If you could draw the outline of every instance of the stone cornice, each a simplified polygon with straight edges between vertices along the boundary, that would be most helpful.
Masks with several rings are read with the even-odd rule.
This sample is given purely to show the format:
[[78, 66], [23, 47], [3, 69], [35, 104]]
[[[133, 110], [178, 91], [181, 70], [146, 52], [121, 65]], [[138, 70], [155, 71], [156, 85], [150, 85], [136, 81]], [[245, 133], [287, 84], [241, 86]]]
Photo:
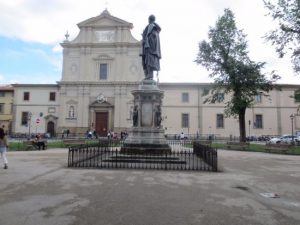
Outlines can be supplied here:
[[83, 47], [98, 48], [108, 48], [125, 47], [141, 47], [141, 42], [120, 42], [106, 43], [102, 42], [94, 43], [76, 43], [68, 42], [64, 42], [59, 44], [64, 48], [79, 48]]
[[92, 86], [119, 86], [117, 85], [126, 86], [136, 86], [140, 84], [140, 82], [136, 82], [120, 81], [109, 81], [105, 82], [89, 81], [61, 81], [57, 82], [59, 85], [70, 86], [83, 86], [87, 85]]

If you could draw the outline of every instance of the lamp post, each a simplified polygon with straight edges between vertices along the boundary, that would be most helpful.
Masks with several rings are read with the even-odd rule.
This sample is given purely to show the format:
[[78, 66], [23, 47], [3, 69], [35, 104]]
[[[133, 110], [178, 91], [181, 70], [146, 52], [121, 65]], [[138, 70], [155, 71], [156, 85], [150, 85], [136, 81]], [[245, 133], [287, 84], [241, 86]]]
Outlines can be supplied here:
[[31, 121], [32, 114], [30, 111], [28, 114], [28, 123], [29, 133], [29, 137], [30, 139], [30, 135]]
[[251, 138], [250, 135], [251, 121], [251, 120], [248, 121], [249, 127], [249, 142]]
[[292, 114], [290, 115], [291, 121], [292, 135], [292, 144], [294, 144], [294, 125], [293, 127], [294, 123], [294, 114]]

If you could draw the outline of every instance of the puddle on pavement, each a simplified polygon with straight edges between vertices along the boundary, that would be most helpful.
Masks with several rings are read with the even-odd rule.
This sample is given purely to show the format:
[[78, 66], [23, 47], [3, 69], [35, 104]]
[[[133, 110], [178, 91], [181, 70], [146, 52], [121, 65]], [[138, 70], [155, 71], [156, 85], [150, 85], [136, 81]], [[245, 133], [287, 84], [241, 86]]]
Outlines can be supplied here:
[[245, 191], [249, 191], [249, 188], [245, 186], [236, 186], [232, 187], [234, 188]]

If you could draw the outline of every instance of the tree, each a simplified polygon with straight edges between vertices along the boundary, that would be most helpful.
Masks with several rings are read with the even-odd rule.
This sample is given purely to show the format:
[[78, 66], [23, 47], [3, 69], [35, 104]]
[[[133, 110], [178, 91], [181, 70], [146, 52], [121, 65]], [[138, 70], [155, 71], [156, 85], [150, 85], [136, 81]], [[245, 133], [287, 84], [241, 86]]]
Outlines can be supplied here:
[[229, 9], [224, 9], [224, 15], [218, 18], [215, 27], [210, 27], [208, 34], [209, 42], [205, 41], [205, 40], [199, 43], [199, 52], [197, 56], [196, 63], [206, 67], [207, 70], [211, 72], [209, 76], [214, 79], [214, 83], [210, 93], [210, 96], [206, 98], [205, 102], [214, 103], [217, 101], [220, 93], [228, 94], [231, 98], [225, 104], [225, 116], [231, 116], [238, 117], [239, 121], [240, 135], [240, 141], [246, 141], [245, 113], [247, 108], [253, 104], [255, 96], [264, 93], [264, 94], [273, 88], [273, 82], [279, 78], [278, 76], [273, 73], [272, 80], [267, 80], [264, 74], [261, 73], [261, 69], [264, 67], [265, 63], [256, 63], [250, 60], [248, 56], [246, 37], [242, 32], [243, 31], [237, 29], [233, 12]]
[[278, 28], [273, 30], [266, 34], [265, 38], [272, 43], [275, 47], [281, 59], [286, 53], [291, 52], [291, 57], [294, 71], [299, 74], [300, 72], [300, 0], [278, 0], [277, 5], [272, 4], [270, 1], [264, 1], [264, 5], [269, 11], [268, 15], [270, 15], [273, 19], [273, 20], [278, 22]]

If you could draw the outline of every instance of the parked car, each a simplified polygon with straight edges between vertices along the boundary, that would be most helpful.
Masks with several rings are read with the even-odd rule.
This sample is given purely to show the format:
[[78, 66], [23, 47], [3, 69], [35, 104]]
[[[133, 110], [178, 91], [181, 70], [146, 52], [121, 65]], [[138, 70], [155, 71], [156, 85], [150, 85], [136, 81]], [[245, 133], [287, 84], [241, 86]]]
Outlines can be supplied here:
[[298, 139], [298, 136], [292, 135], [284, 135], [279, 139], [281, 139], [281, 143], [290, 144], [294, 141], [295, 143]]
[[272, 144], [280, 144], [278, 143], [287, 144], [291, 144], [293, 141], [294, 138], [294, 142], [300, 142], [300, 138], [299, 136], [285, 135], [284, 135], [280, 137], [275, 137], [270, 139], [270, 140], [266, 142]]
[[281, 143], [281, 138], [277, 137], [274, 137], [267, 141], [268, 144], [277, 144]]

